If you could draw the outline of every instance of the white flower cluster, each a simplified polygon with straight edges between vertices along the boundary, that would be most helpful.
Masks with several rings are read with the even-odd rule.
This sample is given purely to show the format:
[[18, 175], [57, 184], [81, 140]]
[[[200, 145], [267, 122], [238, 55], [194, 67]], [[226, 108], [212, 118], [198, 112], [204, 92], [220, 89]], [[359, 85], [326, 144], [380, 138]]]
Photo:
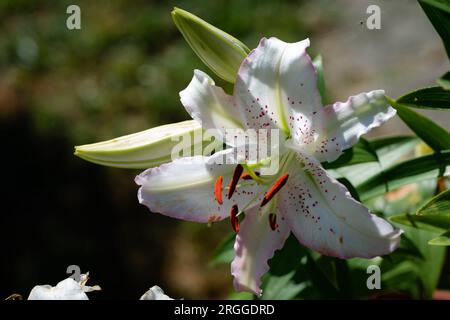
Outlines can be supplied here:
[[[89, 273], [81, 274], [80, 281], [76, 281], [72, 278], [68, 278], [59, 282], [56, 286], [46, 285], [38, 285], [33, 288], [28, 296], [28, 300], [89, 300], [89, 299], [86, 293], [101, 290], [99, 285], [91, 286], [85, 285], [89, 279]], [[141, 296], [140, 300], [174, 300], [166, 295], [162, 289], [158, 286], [153, 286]]]

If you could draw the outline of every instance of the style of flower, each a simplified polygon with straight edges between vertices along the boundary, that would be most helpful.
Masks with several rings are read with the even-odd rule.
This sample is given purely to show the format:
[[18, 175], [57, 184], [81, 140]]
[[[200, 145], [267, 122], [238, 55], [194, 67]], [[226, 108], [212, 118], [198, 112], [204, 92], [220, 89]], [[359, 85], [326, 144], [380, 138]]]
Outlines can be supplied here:
[[[355, 257], [369, 258], [390, 253], [399, 246], [401, 230], [394, 229], [388, 222], [370, 213], [368, 209], [352, 197], [346, 187], [329, 175], [319, 162], [333, 161], [358, 141], [359, 137], [393, 117], [395, 112], [386, 99], [382, 89], [350, 97], [347, 101], [323, 106], [317, 86], [316, 71], [306, 50], [309, 45], [308, 39], [295, 43], [286, 43], [276, 38], [263, 38], [257, 47], [243, 61], [238, 72], [232, 97], [227, 94], [205, 73], [195, 69], [193, 78], [187, 88], [180, 93], [182, 103], [193, 119], [199, 122], [204, 129], [217, 129], [221, 131], [228, 129], [278, 129], [280, 133], [279, 171], [277, 175], [265, 176], [257, 168], [233, 159], [234, 151], [233, 147], [206, 157], [198, 156], [181, 158], [145, 171], [136, 177], [135, 181], [139, 185], [138, 200], [152, 211], [183, 220], [210, 223], [230, 217], [232, 226], [237, 234], [235, 242], [235, 257], [231, 265], [231, 272], [234, 278], [234, 286], [237, 291], [250, 291], [260, 295], [261, 276], [269, 270], [268, 261], [292, 232], [301, 244], [322, 254], [345, 259]], [[220, 164], [219, 158], [226, 158], [228, 164]]]

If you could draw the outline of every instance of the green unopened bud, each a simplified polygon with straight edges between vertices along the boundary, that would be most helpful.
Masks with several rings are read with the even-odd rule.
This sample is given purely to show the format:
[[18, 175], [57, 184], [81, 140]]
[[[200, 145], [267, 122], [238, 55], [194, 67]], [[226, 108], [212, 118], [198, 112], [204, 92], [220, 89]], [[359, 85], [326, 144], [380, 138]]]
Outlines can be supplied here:
[[149, 129], [144, 131], [110, 140], [96, 143], [78, 146], [75, 147], [75, 155], [88, 161], [98, 164], [114, 167], [138, 169], [144, 169], [159, 165], [168, 162], [172, 160], [172, 154], [179, 141], [187, 136], [192, 149], [202, 150], [205, 143], [202, 139], [202, 128], [196, 121], [190, 120], [177, 123], [165, 125]]
[[237, 39], [194, 15], [182, 9], [176, 8], [172, 11], [172, 18], [177, 27], [193, 50], [206, 65], [221, 78], [231, 83], [235, 82], [240, 65], [250, 51], [247, 46]]

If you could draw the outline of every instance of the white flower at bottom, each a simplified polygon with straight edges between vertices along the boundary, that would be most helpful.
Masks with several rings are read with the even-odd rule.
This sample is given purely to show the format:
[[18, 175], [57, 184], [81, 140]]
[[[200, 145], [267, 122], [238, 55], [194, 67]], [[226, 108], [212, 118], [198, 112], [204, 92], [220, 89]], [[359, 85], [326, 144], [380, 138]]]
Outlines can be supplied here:
[[146, 292], [141, 296], [140, 300], [173, 300], [175, 299], [171, 298], [165, 294], [163, 290], [158, 286], [157, 287], [156, 285], [152, 287]]
[[82, 274], [79, 282], [78, 282], [71, 278], [68, 278], [59, 282], [55, 287], [48, 285], [38, 285], [34, 287], [31, 291], [29, 295], [28, 300], [89, 300], [85, 292], [97, 291], [102, 289], [98, 285], [94, 286], [89, 286], [85, 285], [89, 278], [88, 274]]

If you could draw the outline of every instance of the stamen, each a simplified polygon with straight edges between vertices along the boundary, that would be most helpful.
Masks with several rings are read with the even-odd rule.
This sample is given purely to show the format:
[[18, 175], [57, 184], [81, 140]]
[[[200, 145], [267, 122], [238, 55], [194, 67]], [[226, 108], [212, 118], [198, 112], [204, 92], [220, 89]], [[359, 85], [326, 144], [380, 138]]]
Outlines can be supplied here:
[[[251, 180], [254, 178], [247, 172], [246, 172], [242, 174], [240, 178], [244, 180]], [[255, 171], [254, 174], [259, 177], [260, 175], [260, 173]]]
[[228, 199], [232, 199], [231, 198], [235, 190], [240, 177], [241, 177], [243, 170], [243, 168], [241, 164], [238, 164], [235, 169], [231, 180], [230, 183], [228, 193]]
[[276, 214], [272, 213], [270, 214], [269, 215], [269, 223], [272, 230], [274, 231], [278, 228], [278, 224], [276, 222]]
[[233, 205], [230, 212], [230, 219], [232, 228], [237, 234], [239, 231], [239, 219], [237, 215], [238, 215], [238, 207], [237, 205]]
[[214, 187], [214, 193], [216, 201], [221, 205], [223, 204], [222, 193], [222, 186], [223, 178], [224, 177], [220, 176], [216, 179]]
[[268, 203], [275, 195], [286, 183], [289, 176], [289, 174], [287, 173], [285, 173], [275, 182], [265, 194], [263, 199], [260, 205], [262, 207]]

